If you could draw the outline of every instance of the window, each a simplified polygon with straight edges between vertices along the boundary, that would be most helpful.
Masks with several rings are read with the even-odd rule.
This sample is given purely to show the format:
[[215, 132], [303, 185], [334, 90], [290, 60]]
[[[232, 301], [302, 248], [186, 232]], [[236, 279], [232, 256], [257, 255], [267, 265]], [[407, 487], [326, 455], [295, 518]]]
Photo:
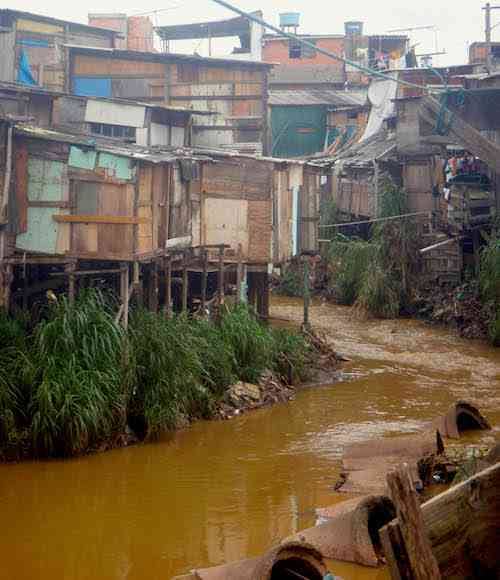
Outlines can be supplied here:
[[[289, 40], [289, 59], [311, 59], [315, 58], [317, 53], [315, 49], [312, 47], [307, 46], [296, 40]], [[310, 39], [306, 39], [311, 43], [315, 45], [316, 41]]]
[[195, 64], [183, 63], [177, 65], [178, 81], [188, 83], [199, 83], [199, 66]]
[[99, 123], [90, 123], [91, 133], [95, 135], [100, 135], [104, 137], [119, 139], [136, 142], [136, 131], [135, 127], [122, 126], [118, 125], [114, 125]]

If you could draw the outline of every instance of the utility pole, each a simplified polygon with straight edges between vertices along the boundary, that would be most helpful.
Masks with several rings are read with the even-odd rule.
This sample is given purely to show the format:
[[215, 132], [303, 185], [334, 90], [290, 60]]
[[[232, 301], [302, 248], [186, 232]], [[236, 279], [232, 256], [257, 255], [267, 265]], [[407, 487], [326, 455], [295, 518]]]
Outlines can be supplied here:
[[483, 8], [485, 12], [485, 33], [486, 55], [486, 67], [488, 72], [491, 72], [492, 68], [492, 30], [499, 25], [492, 26], [492, 10], [500, 10], [500, 5], [492, 5], [488, 2]]
[[483, 9], [485, 10], [485, 31], [486, 53], [486, 66], [488, 73], [491, 72], [491, 60], [492, 62], [491, 55], [491, 4], [487, 3]]

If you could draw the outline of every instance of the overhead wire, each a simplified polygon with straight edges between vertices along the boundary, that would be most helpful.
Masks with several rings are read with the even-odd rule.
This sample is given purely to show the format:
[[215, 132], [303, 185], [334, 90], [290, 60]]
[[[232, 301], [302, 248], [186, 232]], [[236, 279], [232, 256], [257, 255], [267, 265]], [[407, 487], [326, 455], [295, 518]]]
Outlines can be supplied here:
[[211, 0], [214, 2], [239, 15], [255, 23], [280, 35], [310, 48], [321, 54], [348, 65], [368, 75], [392, 81], [403, 86], [414, 88], [428, 92], [431, 90], [424, 85], [413, 83], [396, 78], [386, 73], [373, 69], [329, 51], [299, 36], [278, 28], [264, 20], [253, 14], [246, 12], [224, 0]]

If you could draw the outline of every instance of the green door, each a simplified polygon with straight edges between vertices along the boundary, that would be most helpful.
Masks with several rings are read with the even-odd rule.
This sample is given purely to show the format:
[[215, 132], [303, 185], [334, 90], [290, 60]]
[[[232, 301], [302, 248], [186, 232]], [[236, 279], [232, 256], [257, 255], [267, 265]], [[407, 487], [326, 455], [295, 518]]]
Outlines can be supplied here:
[[323, 106], [274, 106], [271, 112], [271, 120], [273, 143], [272, 155], [276, 157], [287, 158], [301, 157], [314, 154], [324, 150], [326, 133], [327, 115], [327, 109]]

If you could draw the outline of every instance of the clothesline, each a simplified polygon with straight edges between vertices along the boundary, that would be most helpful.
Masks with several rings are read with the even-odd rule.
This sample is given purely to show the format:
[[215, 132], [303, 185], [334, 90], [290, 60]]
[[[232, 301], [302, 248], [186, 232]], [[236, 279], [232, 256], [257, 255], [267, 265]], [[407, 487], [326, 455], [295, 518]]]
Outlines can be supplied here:
[[385, 221], [394, 220], [417, 216], [424, 215], [431, 215], [431, 211], [422, 211], [420, 212], [416, 212], [403, 214], [395, 216], [386, 217], [380, 218], [372, 218], [372, 219], [353, 222], [344, 222], [335, 224], [327, 225], [320, 225], [319, 228], [337, 228], [349, 226], [366, 224]]

